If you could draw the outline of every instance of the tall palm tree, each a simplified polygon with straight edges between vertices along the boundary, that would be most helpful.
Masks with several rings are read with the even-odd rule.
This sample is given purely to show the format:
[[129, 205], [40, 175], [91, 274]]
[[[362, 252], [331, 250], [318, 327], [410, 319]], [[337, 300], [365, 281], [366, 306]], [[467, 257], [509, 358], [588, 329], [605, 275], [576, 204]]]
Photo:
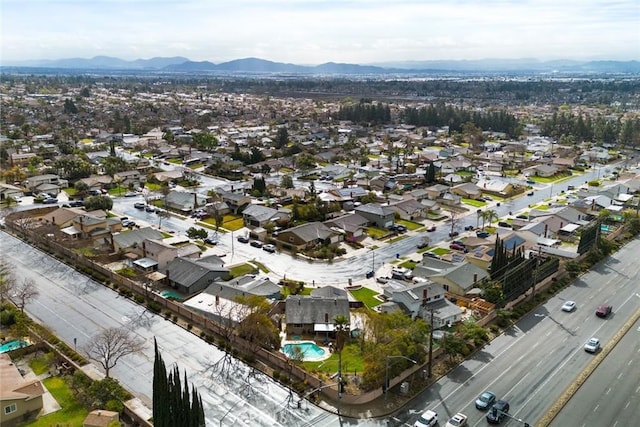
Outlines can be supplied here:
[[496, 211], [492, 209], [488, 210], [486, 210], [480, 215], [483, 215], [483, 228], [484, 230], [485, 220], [486, 220], [489, 225], [491, 224], [493, 220], [497, 220], [499, 217]]

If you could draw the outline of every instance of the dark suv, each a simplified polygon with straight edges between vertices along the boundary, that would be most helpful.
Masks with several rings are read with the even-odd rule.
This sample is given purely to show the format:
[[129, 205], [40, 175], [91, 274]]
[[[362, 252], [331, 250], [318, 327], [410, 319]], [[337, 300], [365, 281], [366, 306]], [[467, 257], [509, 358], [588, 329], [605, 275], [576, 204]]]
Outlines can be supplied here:
[[498, 400], [490, 409], [486, 416], [487, 421], [492, 424], [498, 424], [502, 422], [506, 415], [509, 411], [509, 403], [504, 400]]
[[611, 306], [606, 304], [602, 304], [597, 307], [595, 314], [599, 317], [604, 318], [608, 317], [612, 310]]

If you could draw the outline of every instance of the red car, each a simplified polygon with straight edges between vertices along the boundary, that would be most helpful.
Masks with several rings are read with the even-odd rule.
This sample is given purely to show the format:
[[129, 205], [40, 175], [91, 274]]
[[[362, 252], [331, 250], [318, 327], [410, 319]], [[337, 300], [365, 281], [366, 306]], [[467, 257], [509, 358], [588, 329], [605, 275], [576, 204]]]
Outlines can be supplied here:
[[436, 229], [436, 227], [432, 225], [431, 227], [427, 228], [427, 232], [434, 232]]
[[597, 308], [595, 313], [597, 317], [605, 318], [611, 313], [612, 309], [613, 308], [609, 305], [605, 304], [600, 304]]
[[450, 249], [467, 252], [467, 249], [463, 246], [457, 243], [451, 243], [449, 246]]

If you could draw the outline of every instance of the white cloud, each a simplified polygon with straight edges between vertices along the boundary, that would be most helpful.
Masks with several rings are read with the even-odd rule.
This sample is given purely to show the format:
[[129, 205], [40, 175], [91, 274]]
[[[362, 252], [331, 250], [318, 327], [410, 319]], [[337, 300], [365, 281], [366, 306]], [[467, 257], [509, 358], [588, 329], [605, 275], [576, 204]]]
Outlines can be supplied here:
[[270, 60], [309, 64], [330, 61], [361, 63], [397, 60], [506, 58], [525, 57], [583, 59], [598, 58], [621, 59], [640, 59], [640, 3], [636, 0], [614, 1], [576, 0], [472, 0], [444, 1], [428, 0], [354, 0], [334, 1], [312, 0], [90, 0], [2, 0], [2, 61], [107, 55], [130, 59], [142, 57], [183, 55], [195, 60], [224, 61], [242, 57], [255, 56]]

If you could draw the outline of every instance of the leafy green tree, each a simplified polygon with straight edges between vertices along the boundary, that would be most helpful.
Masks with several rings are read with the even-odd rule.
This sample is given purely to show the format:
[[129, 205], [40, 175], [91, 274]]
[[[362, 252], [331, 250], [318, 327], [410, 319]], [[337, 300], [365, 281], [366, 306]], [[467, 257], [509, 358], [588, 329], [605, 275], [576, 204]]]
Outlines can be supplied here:
[[76, 114], [78, 113], [78, 109], [75, 104], [71, 99], [65, 99], [64, 104], [63, 110], [65, 114]]
[[196, 147], [201, 150], [205, 150], [206, 151], [211, 150], [218, 146], [219, 142], [217, 138], [212, 134], [208, 132], [201, 132], [193, 135], [193, 142]]
[[274, 143], [274, 145], [276, 149], [280, 149], [284, 147], [288, 144], [289, 140], [288, 130], [285, 126], [281, 126], [280, 128], [279, 126], [277, 133]]
[[282, 176], [281, 180], [280, 185], [282, 188], [289, 189], [294, 188], [294, 183], [292, 175], [288, 174]]
[[117, 173], [126, 171], [131, 169], [131, 167], [126, 160], [121, 157], [114, 156], [110, 156], [103, 159], [102, 163], [105, 173], [106, 174], [112, 176]]
[[87, 198], [84, 202], [85, 209], [88, 211], [95, 210], [111, 210], [113, 206], [113, 201], [110, 197], [106, 196], [92, 196]]
[[205, 229], [201, 228], [190, 227], [187, 231], [186, 233], [188, 238], [195, 239], [206, 239], [208, 235], [208, 233]]

